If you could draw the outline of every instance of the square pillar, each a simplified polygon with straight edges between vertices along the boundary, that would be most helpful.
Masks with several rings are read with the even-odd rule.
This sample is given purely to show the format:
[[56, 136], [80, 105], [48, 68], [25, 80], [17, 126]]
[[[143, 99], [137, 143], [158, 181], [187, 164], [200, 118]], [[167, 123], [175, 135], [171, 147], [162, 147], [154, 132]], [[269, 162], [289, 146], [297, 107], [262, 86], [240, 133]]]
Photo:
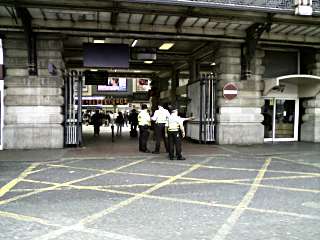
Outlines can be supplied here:
[[[217, 54], [218, 86], [218, 104], [219, 112], [217, 115], [217, 123], [216, 140], [218, 144], [252, 144], [263, 143], [264, 133], [264, 128], [261, 123], [263, 120], [263, 116], [261, 113], [261, 106], [263, 105], [263, 101], [261, 97], [261, 91], [263, 86], [261, 82], [261, 75], [263, 72], [263, 68], [259, 68], [262, 62], [263, 53], [257, 54], [254, 64], [252, 76], [250, 80], [241, 80], [241, 48], [240, 44], [224, 44], [219, 50]], [[223, 97], [223, 87], [228, 83], [232, 83], [238, 87], [238, 94], [236, 98], [228, 100]]]
[[[62, 107], [64, 103], [64, 99], [62, 94], [63, 80], [62, 71], [64, 67], [62, 56], [63, 44], [60, 36], [42, 35], [37, 36], [37, 58], [38, 76], [29, 76], [27, 65], [28, 61], [27, 45], [22, 34], [8, 34], [4, 42], [6, 75], [5, 80], [6, 91], [5, 92], [5, 115], [4, 138], [4, 148], [9, 149], [26, 149], [49, 148], [63, 148], [63, 120]], [[53, 75], [48, 72], [48, 63], [54, 64], [57, 69], [57, 74]]]

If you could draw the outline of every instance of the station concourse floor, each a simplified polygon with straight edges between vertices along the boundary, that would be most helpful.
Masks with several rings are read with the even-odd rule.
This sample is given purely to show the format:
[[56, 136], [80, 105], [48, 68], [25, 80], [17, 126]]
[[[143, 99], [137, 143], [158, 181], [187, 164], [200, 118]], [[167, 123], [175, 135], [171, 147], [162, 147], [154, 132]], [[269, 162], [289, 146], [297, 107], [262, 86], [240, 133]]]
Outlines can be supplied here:
[[[299, 239], [303, 240], [320, 239], [320, 144], [298, 142], [294, 143], [272, 143], [248, 146], [201, 144], [184, 141], [182, 148], [186, 161], [169, 161], [163, 150], [161, 154], [139, 153], [137, 140], [129, 137], [128, 128], [124, 128], [123, 135], [111, 142], [110, 127], [102, 127], [100, 136], [93, 137], [93, 126], [84, 126], [84, 145], [79, 148], [71, 148], [48, 150], [5, 150], [0, 152], [0, 239], [72, 240], [77, 239], [162, 240], [288, 240]], [[153, 151], [154, 143], [151, 137], [148, 148]]]

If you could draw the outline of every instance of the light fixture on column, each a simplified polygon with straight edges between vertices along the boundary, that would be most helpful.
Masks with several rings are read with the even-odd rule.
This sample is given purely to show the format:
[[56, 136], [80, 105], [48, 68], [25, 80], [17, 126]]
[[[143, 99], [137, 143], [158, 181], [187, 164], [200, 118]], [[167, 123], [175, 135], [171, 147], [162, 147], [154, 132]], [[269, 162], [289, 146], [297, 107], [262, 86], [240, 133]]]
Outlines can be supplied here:
[[103, 39], [95, 39], [94, 38], [93, 43], [105, 43], [105, 40]]
[[175, 43], [163, 43], [159, 48], [159, 50], [168, 50], [175, 45], [173, 44]]
[[137, 45], [138, 40], [134, 40], [131, 45], [131, 47], [135, 47], [136, 43]]

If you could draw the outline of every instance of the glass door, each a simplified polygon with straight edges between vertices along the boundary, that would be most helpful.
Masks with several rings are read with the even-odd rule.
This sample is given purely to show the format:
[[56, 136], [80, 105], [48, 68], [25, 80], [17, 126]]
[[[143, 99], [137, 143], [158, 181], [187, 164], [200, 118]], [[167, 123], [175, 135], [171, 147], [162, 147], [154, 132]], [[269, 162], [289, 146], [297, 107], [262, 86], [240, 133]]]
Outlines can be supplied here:
[[264, 126], [264, 133], [265, 141], [298, 141], [298, 127], [299, 105], [299, 99], [289, 99], [271, 98], [269, 99], [265, 99], [265, 104], [262, 109], [262, 113], [264, 116], [264, 120], [262, 123]]

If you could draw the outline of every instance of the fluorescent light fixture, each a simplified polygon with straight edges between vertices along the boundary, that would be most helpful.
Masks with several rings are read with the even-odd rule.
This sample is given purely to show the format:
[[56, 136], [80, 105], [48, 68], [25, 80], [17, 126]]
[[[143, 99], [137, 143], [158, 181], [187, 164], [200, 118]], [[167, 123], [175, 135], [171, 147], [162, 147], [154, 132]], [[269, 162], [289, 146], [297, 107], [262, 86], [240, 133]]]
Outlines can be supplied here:
[[140, 73], [142, 71], [138, 70], [134, 70], [134, 73]]
[[214, 62], [213, 62], [209, 65], [214, 66], [217, 64]]
[[137, 45], [138, 40], [134, 40], [132, 44], [131, 43], [131, 47], [135, 47], [136, 43]]
[[92, 43], [105, 43], [105, 40], [100, 40], [102, 39], [98, 40], [100, 39], [96, 39], [92, 41], [94, 42]]
[[173, 43], [163, 43], [159, 48], [159, 50], [168, 50], [175, 44]]
[[90, 69], [90, 71], [95, 72], [99, 71], [97, 70], [99, 69]]
[[146, 64], [152, 64], [154, 62], [150, 60], [148, 60], [143, 62]]

